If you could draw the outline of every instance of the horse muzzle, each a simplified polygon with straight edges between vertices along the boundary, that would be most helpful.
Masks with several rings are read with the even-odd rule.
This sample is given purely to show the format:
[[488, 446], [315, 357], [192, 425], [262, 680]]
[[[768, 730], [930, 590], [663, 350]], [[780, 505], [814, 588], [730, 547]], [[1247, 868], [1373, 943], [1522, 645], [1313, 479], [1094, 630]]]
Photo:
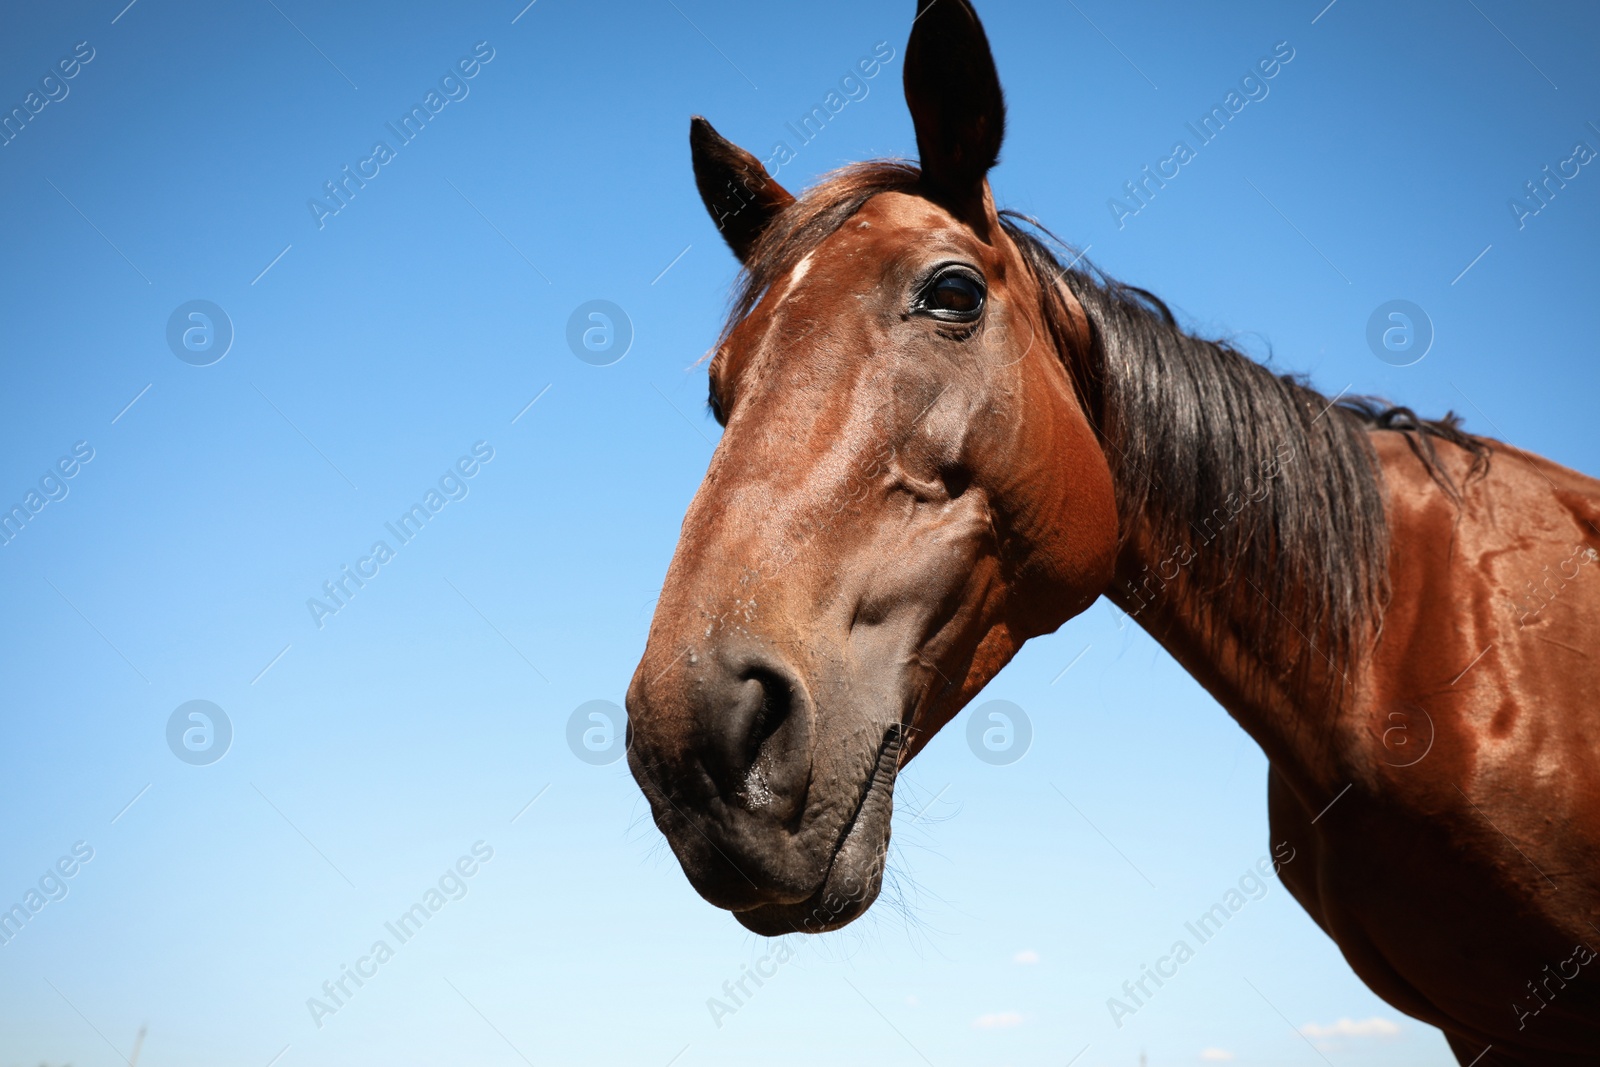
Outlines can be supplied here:
[[630, 768], [651, 806], [652, 813], [694, 888], [711, 903], [731, 911], [748, 929], [768, 935], [834, 929], [860, 914], [877, 897], [902, 734], [898, 727], [849, 731], [856, 741], [817, 753], [819, 709], [809, 686], [781, 654], [753, 644], [726, 644], [685, 651], [664, 669], [653, 669], [648, 653], [628, 690]]

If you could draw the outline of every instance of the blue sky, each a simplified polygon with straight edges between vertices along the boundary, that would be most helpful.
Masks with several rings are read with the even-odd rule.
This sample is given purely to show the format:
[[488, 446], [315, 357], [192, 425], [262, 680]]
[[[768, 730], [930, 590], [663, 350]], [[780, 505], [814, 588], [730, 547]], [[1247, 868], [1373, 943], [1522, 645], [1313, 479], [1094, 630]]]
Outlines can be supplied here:
[[[40, 888], [41, 907], [0, 950], [0, 1067], [121, 1063], [144, 1024], [143, 1065], [816, 1063], [1079, 1064], [1376, 1064], [1450, 1064], [1442, 1038], [1378, 1002], [1275, 881], [1118, 1028], [1106, 1004], [1268, 853], [1262, 754], [1159, 648], [1102, 604], [1024, 651], [979, 698], [1012, 700], [1031, 718], [1032, 747], [1009, 766], [975, 759], [959, 719], [910, 767], [900, 786], [893, 885], [863, 921], [779, 951], [694, 896], [621, 763], [594, 765], [568, 748], [569, 717], [587, 701], [621, 702], [682, 517], [718, 438], [697, 360], [714, 338], [735, 266], [695, 196], [686, 144], [693, 112], [766, 159], [780, 138], [797, 150], [779, 177], [796, 187], [844, 161], [916, 151], [898, 86], [910, 1], [750, 5], [714, 0], [370, 6], [112, 0], [14, 9], [0, 16], [0, 109], [23, 108], [0, 152], [8, 253], [0, 341], [0, 504], [38, 508], [0, 551], [6, 687], [0, 906]], [[1400, 11], [1358, 0], [1200, 5], [983, 3], [1010, 108], [1009, 139], [993, 181], [1000, 202], [1037, 215], [1111, 273], [1164, 295], [1195, 328], [1307, 373], [1326, 391], [1380, 392], [1591, 472], [1600, 471], [1592, 310], [1600, 170], [1583, 163], [1534, 215], [1509, 206], [1525, 185], [1600, 141], [1595, 12], [1573, 5], [1441, 0]], [[1283, 41], [1294, 56], [1135, 214], [1110, 204]], [[1422, 360], [1379, 359], [1366, 340], [1373, 311], [1397, 298], [1422, 308], [1434, 337]], [[582, 361], [567, 343], [569, 317], [594, 299], [621, 307], [634, 335], [622, 359]], [[222, 759], [186, 763], [168, 743], [170, 718], [196, 699], [221, 708], [232, 734]], [[882, 41], [894, 56], [808, 145], [786, 131]], [[203, 299], [232, 323], [229, 350], [174, 353], [168, 319]], [[442, 906], [403, 945], [386, 927], [433, 888]], [[369, 575], [332, 615], [307, 608], [348, 566]], [[707, 1006], [755, 966], [776, 973], [719, 1018]], [[349, 965], [371, 973], [320, 1016], [307, 1005]], [[433, 490], [440, 506], [405, 544], [387, 529]], [[438, 110], [408, 143], [388, 130], [433, 90]], [[370, 175], [334, 213], [323, 189], [348, 167]]]

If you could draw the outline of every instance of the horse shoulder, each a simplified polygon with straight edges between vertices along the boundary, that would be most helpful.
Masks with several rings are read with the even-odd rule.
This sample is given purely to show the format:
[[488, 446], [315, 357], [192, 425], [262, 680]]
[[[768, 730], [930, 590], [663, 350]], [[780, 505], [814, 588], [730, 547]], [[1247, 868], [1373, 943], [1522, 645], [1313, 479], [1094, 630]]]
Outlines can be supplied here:
[[[1452, 444], [1437, 444], [1442, 465], [1461, 488], [1459, 504], [1439, 488], [1399, 433], [1373, 435], [1386, 482], [1391, 543], [1390, 596], [1378, 640], [1333, 733], [1331, 762], [1352, 784], [1352, 795], [1298, 830], [1315, 843], [1315, 889], [1296, 892], [1365, 980], [1394, 1004], [1457, 1033], [1514, 1045], [1520, 1036], [1510, 1007], [1530, 976], [1596, 936], [1587, 921], [1600, 912], [1600, 584], [1600, 559], [1590, 561], [1600, 534], [1587, 515], [1600, 506], [1600, 483], [1505, 446], [1497, 446], [1487, 476], [1468, 480], [1469, 456]], [[1577, 1047], [1599, 1035], [1600, 994], [1574, 984], [1541, 1017], [1540, 1036], [1550, 1050]]]
[[[1588, 807], [1595, 839], [1600, 836], [1600, 669], [1600, 483], [1536, 456], [1498, 444], [1487, 475], [1471, 480], [1466, 453], [1450, 444], [1438, 445], [1443, 466], [1461, 488], [1459, 505], [1438, 488], [1398, 433], [1374, 434], [1386, 480], [1391, 536], [1390, 597], [1363, 689], [1364, 733], [1379, 740], [1371, 755], [1392, 767], [1416, 753], [1399, 753], [1386, 741], [1432, 742], [1434, 761], [1466, 791], [1497, 780], [1511, 800], [1528, 798], [1526, 775], [1539, 777], [1539, 788], [1559, 791], [1575, 816]], [[1563, 786], [1586, 781], [1598, 788], [1582, 798]], [[1395, 731], [1397, 725], [1413, 730], [1409, 738]]]

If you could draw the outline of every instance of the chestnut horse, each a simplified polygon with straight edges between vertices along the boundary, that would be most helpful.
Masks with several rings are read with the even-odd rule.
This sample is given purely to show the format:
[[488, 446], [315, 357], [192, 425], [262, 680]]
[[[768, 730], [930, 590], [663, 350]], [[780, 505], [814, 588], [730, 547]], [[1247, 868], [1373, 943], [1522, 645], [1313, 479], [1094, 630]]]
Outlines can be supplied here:
[[1056, 257], [1028, 220], [996, 210], [986, 178], [1002, 144], [1003, 98], [985, 35], [967, 0], [920, 0], [903, 67], [921, 162], [849, 166], [797, 199], [700, 118], [690, 126], [694, 173], [703, 199], [744, 269], [733, 312], [709, 366], [711, 409], [725, 430], [687, 515], [628, 698], [631, 769], [692, 885], [761, 935], [836, 929], [865, 911], [881, 887], [896, 772], [1017, 653], [1103, 596], [1136, 619], [1249, 733], [1269, 758], [1268, 802], [1273, 839], [1295, 849], [1282, 880], [1370, 987], [1399, 1010], [1443, 1029], [1462, 1064], [1594, 1064], [1600, 1046], [1600, 757], [1600, 483], [1547, 460], [1377, 402], [1323, 397], [1294, 376], [1278, 376], [1225, 345], [1184, 334], [1161, 301]]

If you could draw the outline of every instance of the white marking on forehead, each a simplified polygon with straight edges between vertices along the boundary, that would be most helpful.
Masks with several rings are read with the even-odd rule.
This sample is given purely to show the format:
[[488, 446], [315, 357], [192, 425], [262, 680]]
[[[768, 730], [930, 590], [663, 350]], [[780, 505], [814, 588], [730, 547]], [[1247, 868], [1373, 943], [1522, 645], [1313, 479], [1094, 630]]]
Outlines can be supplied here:
[[808, 253], [795, 267], [791, 273], [789, 282], [779, 299], [780, 302], [786, 300], [809, 271], [813, 253]]

